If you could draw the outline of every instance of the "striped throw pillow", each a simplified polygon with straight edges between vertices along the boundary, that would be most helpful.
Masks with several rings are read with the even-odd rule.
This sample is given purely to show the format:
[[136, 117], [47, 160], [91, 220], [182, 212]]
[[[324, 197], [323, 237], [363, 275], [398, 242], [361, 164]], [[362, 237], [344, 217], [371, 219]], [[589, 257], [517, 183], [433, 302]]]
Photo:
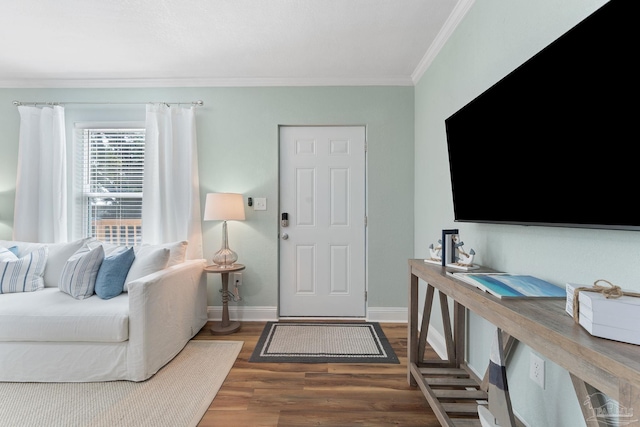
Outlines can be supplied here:
[[27, 254], [23, 257], [19, 258], [10, 250], [6, 248], [0, 248], [0, 293], [30, 292], [39, 290], [44, 288], [44, 284], [43, 277], [47, 259], [48, 251], [48, 247], [42, 247], [32, 252]]
[[92, 296], [94, 293], [96, 279], [99, 269], [104, 258], [104, 250], [101, 245], [91, 249], [86, 243], [68, 259], [63, 268], [58, 286], [60, 291], [68, 294], [77, 299], [85, 299]]

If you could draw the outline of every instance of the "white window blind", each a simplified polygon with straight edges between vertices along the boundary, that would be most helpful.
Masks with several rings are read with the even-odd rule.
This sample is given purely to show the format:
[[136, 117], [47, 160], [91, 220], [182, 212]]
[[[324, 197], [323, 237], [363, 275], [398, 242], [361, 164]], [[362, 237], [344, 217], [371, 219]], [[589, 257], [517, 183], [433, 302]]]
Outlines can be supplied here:
[[77, 131], [82, 140], [83, 153], [82, 160], [83, 181], [82, 185], [83, 223], [83, 235], [94, 237], [100, 240], [121, 245], [133, 246], [141, 243], [141, 214], [143, 195], [145, 128], [84, 128]]

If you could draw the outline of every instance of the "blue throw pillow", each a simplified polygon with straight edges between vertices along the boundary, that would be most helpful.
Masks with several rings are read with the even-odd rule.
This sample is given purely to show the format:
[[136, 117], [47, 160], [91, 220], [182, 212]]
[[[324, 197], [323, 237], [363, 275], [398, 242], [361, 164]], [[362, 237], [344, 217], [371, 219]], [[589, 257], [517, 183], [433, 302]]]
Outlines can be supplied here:
[[10, 251], [15, 255], [18, 256], [18, 248], [17, 246], [13, 246], [8, 248], [6, 248]]
[[127, 275], [132, 264], [135, 258], [135, 254], [133, 248], [128, 248], [105, 257], [97, 275], [95, 287], [95, 292], [98, 297], [102, 299], [110, 299], [122, 293]]

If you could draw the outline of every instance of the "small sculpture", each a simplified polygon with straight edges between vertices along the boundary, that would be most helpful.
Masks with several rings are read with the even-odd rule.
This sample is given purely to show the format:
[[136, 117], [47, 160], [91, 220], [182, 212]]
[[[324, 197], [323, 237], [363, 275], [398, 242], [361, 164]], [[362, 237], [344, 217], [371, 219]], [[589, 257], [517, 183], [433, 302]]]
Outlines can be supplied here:
[[458, 242], [459, 237], [455, 236], [454, 238], [455, 258], [455, 262], [454, 264], [462, 266], [472, 266], [475, 252], [472, 248], [469, 253], [465, 252], [463, 248], [464, 242]]
[[472, 249], [467, 253], [460, 249], [458, 251], [459, 256], [456, 257], [456, 263], [465, 266], [472, 266], [474, 257], [475, 253], [476, 252]]
[[429, 245], [430, 256], [430, 260], [440, 262], [441, 260], [441, 252], [442, 248], [441, 244], [441, 240], [438, 240], [439, 245], [436, 247], [434, 247], [434, 244]]

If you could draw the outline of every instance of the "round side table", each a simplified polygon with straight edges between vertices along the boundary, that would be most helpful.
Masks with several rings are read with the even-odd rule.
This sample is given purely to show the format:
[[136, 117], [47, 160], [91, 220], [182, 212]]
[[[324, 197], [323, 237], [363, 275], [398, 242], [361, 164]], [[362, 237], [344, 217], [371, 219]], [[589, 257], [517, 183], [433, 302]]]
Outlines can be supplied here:
[[222, 287], [222, 318], [221, 322], [215, 322], [210, 329], [211, 333], [217, 335], [223, 335], [235, 333], [240, 329], [241, 325], [240, 321], [230, 321], [229, 318], [228, 303], [230, 299], [230, 293], [228, 289], [229, 273], [241, 271], [245, 269], [245, 266], [241, 264], [234, 264], [228, 267], [224, 267], [213, 265], [208, 266], [204, 269], [206, 273], [215, 273], [221, 275]]

